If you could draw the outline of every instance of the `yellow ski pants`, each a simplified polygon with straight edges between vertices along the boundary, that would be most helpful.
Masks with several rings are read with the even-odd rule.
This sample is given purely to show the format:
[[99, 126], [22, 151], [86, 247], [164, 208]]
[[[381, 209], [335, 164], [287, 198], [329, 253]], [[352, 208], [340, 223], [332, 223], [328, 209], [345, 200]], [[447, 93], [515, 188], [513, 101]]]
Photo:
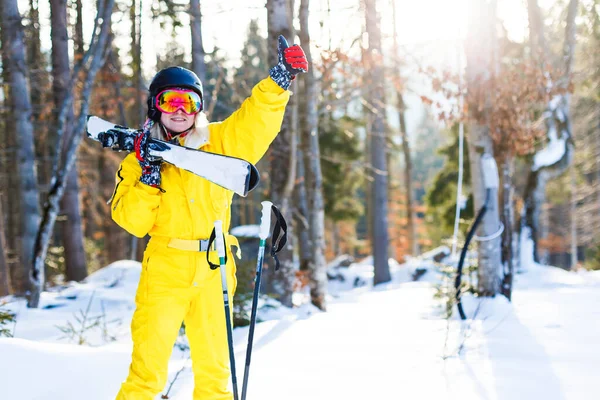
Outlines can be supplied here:
[[[131, 325], [133, 344], [132, 360], [126, 381], [122, 384], [116, 400], [153, 400], [166, 386], [168, 375], [168, 363], [183, 320], [190, 346], [195, 386], [193, 394], [193, 400], [231, 400], [233, 396], [228, 387], [230, 373], [226, 326], [220, 270], [211, 270], [206, 260], [206, 253], [186, 251], [170, 248], [156, 240], [151, 240], [145, 252], [140, 279], [135, 300], [136, 306]], [[232, 255], [228, 250], [227, 277], [230, 300], [236, 288], [235, 265]], [[219, 260], [215, 252], [211, 252], [211, 263]]]

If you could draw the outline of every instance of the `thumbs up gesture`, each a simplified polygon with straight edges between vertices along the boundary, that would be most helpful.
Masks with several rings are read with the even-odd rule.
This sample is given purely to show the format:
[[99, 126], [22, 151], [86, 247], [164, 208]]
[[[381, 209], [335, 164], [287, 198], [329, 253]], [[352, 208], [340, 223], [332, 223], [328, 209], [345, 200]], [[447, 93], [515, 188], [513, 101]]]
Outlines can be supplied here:
[[270, 70], [270, 77], [281, 87], [287, 90], [297, 74], [303, 72], [307, 72], [308, 68], [308, 62], [305, 54], [302, 48], [298, 45], [289, 46], [287, 40], [280, 34], [278, 42], [278, 55], [279, 61], [277, 65]]

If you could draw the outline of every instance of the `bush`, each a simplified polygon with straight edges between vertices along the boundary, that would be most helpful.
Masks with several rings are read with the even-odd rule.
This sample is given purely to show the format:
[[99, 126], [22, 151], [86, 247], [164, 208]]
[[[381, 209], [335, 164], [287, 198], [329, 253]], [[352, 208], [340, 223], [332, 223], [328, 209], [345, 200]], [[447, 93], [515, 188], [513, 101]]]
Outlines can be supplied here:
[[7, 337], [12, 337], [12, 333], [11, 331], [6, 325], [13, 323], [17, 320], [16, 319], [15, 315], [7, 311], [1, 310], [0, 308], [0, 337], [4, 336]]
[[586, 249], [585, 256], [585, 260], [583, 264], [584, 267], [589, 270], [600, 270], [600, 244], [596, 245], [596, 246]]
[[[456, 290], [454, 286], [457, 268], [455, 265], [448, 265], [441, 263], [436, 263], [437, 268], [444, 278], [441, 283], [435, 285], [436, 292], [434, 293], [434, 297], [442, 302], [444, 308], [443, 313], [445, 318], [448, 319], [452, 316], [456, 303]], [[459, 287], [461, 295], [467, 293], [476, 294], [476, 284], [477, 264], [475, 259], [466, 260], [463, 272], [460, 289]]]

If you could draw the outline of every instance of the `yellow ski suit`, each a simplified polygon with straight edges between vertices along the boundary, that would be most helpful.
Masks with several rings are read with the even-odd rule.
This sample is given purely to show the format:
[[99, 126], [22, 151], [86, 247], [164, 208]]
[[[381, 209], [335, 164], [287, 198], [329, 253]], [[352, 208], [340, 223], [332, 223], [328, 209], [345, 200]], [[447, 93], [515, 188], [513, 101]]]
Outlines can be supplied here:
[[[161, 190], [139, 183], [141, 169], [133, 152], [123, 160], [117, 173], [115, 192], [111, 203], [112, 217], [120, 226], [137, 237], [152, 236], [143, 256], [142, 270], [135, 300], [136, 306], [131, 325], [133, 344], [132, 360], [126, 381], [122, 384], [116, 400], [151, 400], [164, 388], [167, 380], [168, 364], [182, 321], [185, 321], [186, 333], [190, 344], [195, 385], [193, 400], [231, 400], [232, 395], [228, 388], [230, 374], [223, 297], [219, 270], [210, 270], [205, 252], [181, 250], [170, 246], [173, 239], [196, 240], [209, 238], [216, 220], [223, 220], [223, 232], [228, 232], [230, 221], [230, 209], [233, 193], [193, 174], [164, 162], [161, 171]], [[233, 156], [255, 163], [261, 158], [279, 131], [290, 92], [279, 87], [270, 77], [258, 83], [240, 108], [224, 121], [209, 124], [209, 142], [201, 147], [205, 151]], [[236, 285], [234, 257], [228, 247], [227, 273], [230, 296], [235, 292]], [[234, 237], [228, 235], [228, 245], [236, 242]]]

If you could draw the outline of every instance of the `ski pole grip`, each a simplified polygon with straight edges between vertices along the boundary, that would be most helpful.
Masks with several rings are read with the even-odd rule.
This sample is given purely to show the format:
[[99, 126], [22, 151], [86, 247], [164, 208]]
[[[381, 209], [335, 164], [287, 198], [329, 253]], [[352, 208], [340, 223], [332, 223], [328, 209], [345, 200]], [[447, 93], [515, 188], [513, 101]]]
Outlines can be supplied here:
[[221, 257], [225, 257], [225, 249], [223, 236], [222, 225], [222, 221], [217, 219], [214, 223], [215, 231], [215, 239], [217, 250], [218, 255], [221, 259]]
[[268, 201], [261, 202], [262, 206], [262, 212], [260, 228], [259, 235], [260, 240], [266, 240], [269, 234], [269, 230], [271, 222], [271, 212], [272, 202]]

